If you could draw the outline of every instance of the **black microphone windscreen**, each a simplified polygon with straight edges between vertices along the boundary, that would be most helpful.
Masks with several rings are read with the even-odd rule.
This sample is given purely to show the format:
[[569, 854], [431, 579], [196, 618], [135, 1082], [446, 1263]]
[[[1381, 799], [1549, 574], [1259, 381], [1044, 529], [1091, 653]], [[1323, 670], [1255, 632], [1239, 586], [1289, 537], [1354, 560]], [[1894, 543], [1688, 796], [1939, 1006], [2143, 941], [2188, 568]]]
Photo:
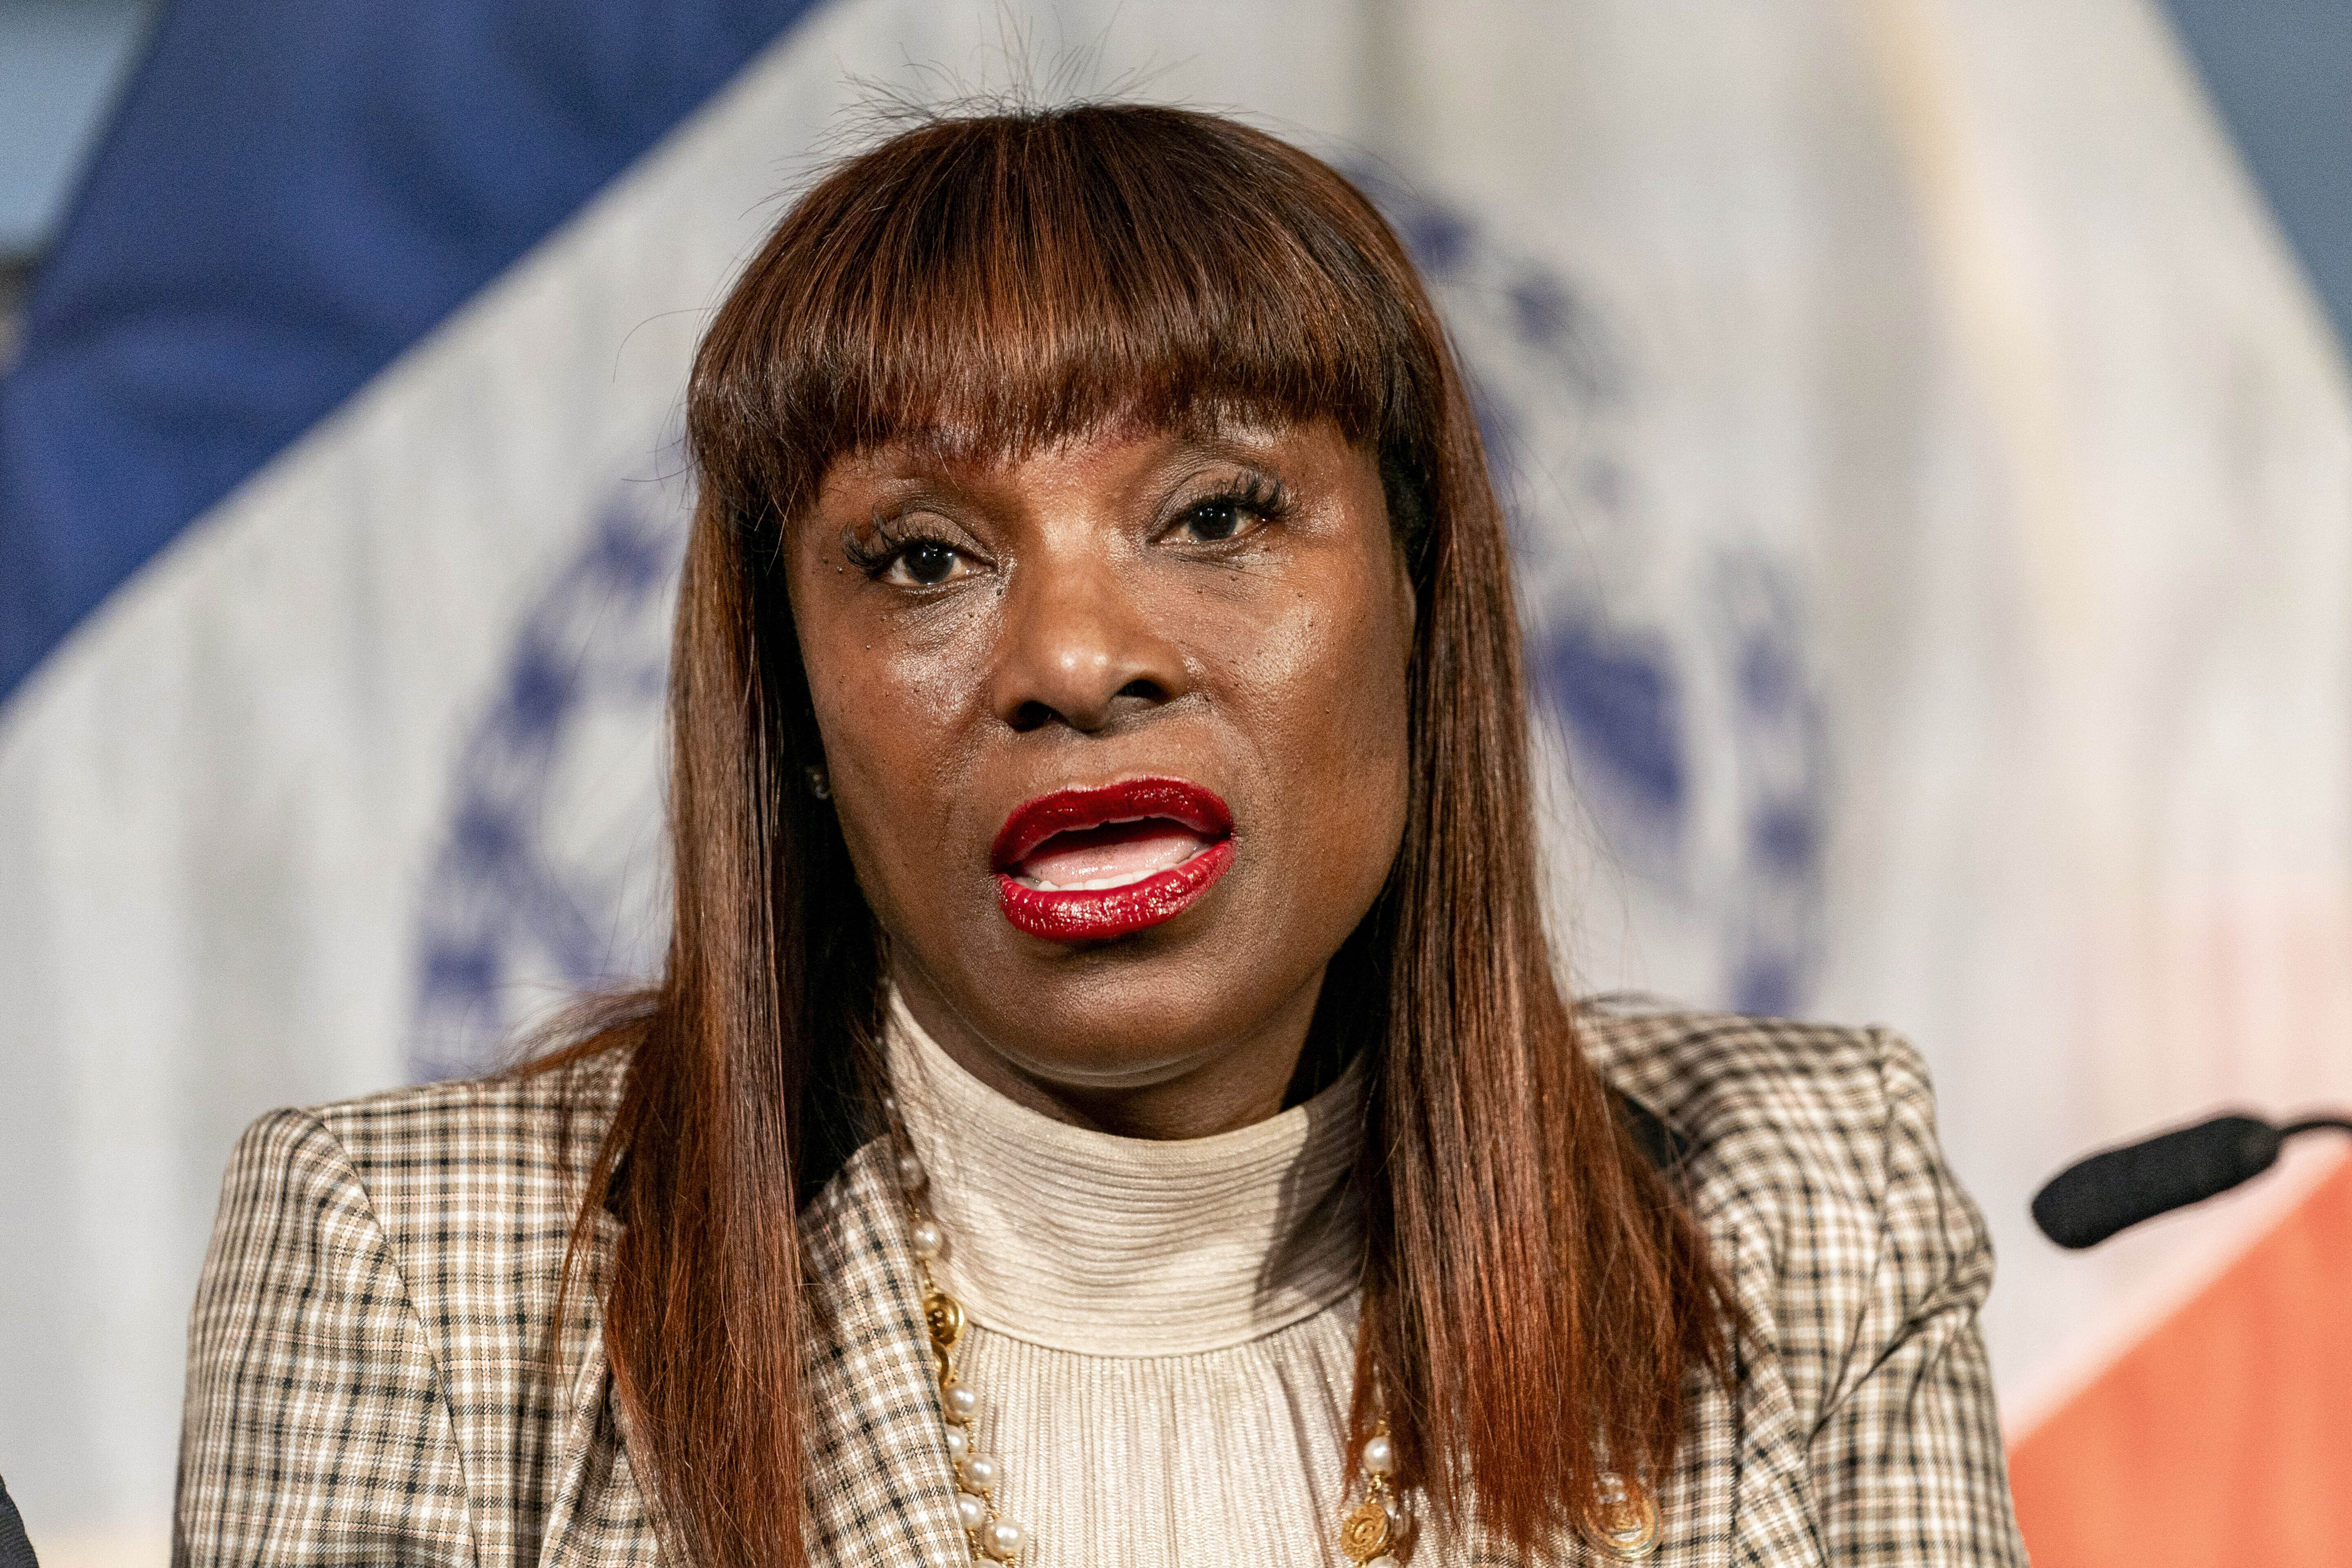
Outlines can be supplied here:
[[2094, 1246], [2131, 1225], [2222, 1193], [2270, 1167], [2278, 1156], [2283, 1134], [2267, 1121], [2240, 1114], [2227, 1114], [2088, 1157], [2052, 1179], [2034, 1198], [2031, 1212], [2043, 1234], [2062, 1247], [2079, 1249]]

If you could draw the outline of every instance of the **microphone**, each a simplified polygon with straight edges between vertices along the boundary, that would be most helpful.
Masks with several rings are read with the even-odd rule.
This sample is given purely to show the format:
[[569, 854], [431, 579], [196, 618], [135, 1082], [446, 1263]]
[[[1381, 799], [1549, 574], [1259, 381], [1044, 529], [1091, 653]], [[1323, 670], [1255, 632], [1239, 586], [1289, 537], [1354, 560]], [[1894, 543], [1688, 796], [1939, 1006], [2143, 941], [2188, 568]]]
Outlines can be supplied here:
[[2052, 1241], [2070, 1249], [2088, 1248], [2131, 1226], [2221, 1194], [2272, 1167], [2287, 1138], [2319, 1129], [2352, 1130], [2352, 1120], [2320, 1116], [2280, 1127], [2248, 1114], [2229, 1113], [2091, 1155], [2066, 1169], [2042, 1187], [2032, 1202], [2032, 1214], [2038, 1226]]

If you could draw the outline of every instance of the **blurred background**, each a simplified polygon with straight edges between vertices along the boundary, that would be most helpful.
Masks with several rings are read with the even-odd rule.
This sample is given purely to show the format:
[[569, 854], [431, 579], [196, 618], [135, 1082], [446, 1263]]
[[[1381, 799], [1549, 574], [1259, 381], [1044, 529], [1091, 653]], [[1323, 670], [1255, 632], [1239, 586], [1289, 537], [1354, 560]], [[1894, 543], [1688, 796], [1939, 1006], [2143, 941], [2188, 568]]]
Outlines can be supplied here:
[[1902, 1028], [1934, 1068], [1947, 1146], [1993, 1226], [2001, 1269], [1987, 1319], [2027, 1537], [2044, 1565], [2340, 1562], [2352, 1533], [2352, 1166], [2316, 1145], [2242, 1191], [2076, 1256], [2042, 1241], [2025, 1213], [2036, 1184], [2083, 1151], [2233, 1104], [2272, 1114], [2352, 1103], [2352, 411], [2341, 342], [2352, 311], [2352, 9], [2315, 0], [1213, 0], [922, 5], [885, 0], [418, 0], [375, 9], [268, 0], [0, 0], [0, 1467], [49, 1568], [165, 1560], [185, 1314], [229, 1142], [260, 1111], [477, 1069], [571, 988], [644, 973], [663, 942], [657, 731], [667, 623], [687, 490], [676, 446], [679, 387], [700, 321], [788, 195], [893, 100], [1121, 93], [1234, 110], [1322, 153], [1371, 190], [1415, 248], [1473, 377], [1514, 518], [1551, 803], [1556, 911], [1578, 985]]
[[0, 6], [0, 364], [11, 351], [25, 285], [35, 258], [61, 223], [77, 177], [114, 103], [155, 10], [154, 0], [8, 0]]

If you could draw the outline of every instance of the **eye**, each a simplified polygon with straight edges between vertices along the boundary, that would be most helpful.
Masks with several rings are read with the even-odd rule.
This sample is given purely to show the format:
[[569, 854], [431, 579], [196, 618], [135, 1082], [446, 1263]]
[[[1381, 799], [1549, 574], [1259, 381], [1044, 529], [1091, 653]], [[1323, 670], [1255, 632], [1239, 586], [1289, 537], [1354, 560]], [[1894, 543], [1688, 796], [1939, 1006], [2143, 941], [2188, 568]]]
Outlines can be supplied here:
[[884, 580], [901, 586], [936, 586], [970, 573], [972, 564], [956, 549], [938, 540], [918, 539], [900, 546], [881, 574]]
[[981, 558], [928, 528], [924, 523], [902, 518], [877, 518], [871, 534], [861, 538], [855, 530], [845, 530], [840, 545], [845, 558], [871, 580], [905, 590], [937, 587], [975, 574], [985, 564]]
[[1192, 507], [1178, 521], [1178, 529], [1198, 542], [1210, 542], [1231, 539], [1244, 530], [1247, 519], [1239, 502], [1232, 498], [1222, 498]]
[[1185, 509], [1170, 527], [1169, 535], [1185, 542], [1216, 543], [1246, 537], [1268, 523], [1280, 521], [1291, 510], [1288, 496], [1277, 484], [1253, 475], [1223, 492], [1204, 498]]

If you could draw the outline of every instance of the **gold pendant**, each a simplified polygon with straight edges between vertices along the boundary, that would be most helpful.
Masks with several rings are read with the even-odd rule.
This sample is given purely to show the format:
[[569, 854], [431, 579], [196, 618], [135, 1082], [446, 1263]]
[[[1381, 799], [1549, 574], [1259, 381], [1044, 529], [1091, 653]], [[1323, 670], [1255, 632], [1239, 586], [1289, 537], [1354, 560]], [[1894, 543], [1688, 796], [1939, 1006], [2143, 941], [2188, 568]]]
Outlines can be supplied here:
[[1351, 1562], [1361, 1564], [1378, 1557], [1388, 1548], [1393, 1532], [1391, 1521], [1388, 1510], [1379, 1499], [1371, 1497], [1352, 1511], [1342, 1521], [1340, 1540], [1343, 1550]]
[[965, 1321], [963, 1310], [957, 1300], [934, 1288], [924, 1299], [923, 1305], [927, 1327], [933, 1343], [942, 1349], [952, 1349], [961, 1338]]
[[1594, 1517], [1582, 1531], [1592, 1547], [1620, 1562], [1638, 1562], [1655, 1552], [1662, 1536], [1662, 1516], [1654, 1500], [1646, 1489], [1631, 1485], [1615, 1476], [1603, 1477], [1601, 1501]]
[[942, 1385], [952, 1377], [952, 1352], [961, 1338], [966, 1318], [959, 1301], [934, 1287], [926, 1295], [923, 1301], [925, 1320]]

